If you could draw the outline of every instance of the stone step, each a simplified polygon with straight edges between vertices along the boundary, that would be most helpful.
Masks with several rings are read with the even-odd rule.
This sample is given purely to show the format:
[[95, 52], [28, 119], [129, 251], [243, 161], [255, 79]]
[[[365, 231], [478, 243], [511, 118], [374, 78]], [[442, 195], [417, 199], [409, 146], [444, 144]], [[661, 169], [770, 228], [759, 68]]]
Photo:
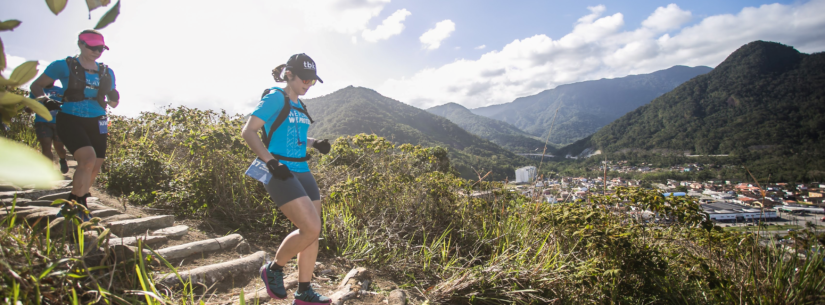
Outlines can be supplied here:
[[158, 216], [152, 216], [148, 217], [125, 220], [111, 222], [107, 225], [111, 230], [111, 232], [119, 236], [130, 236], [143, 233], [149, 230], [153, 230], [173, 226], [174, 222], [174, 216], [170, 215], [160, 215]]
[[124, 214], [119, 211], [114, 209], [93, 210], [89, 209], [93, 212], [91, 213], [93, 217], [98, 217], [102, 218], [110, 216]]
[[243, 237], [238, 234], [230, 234], [230, 235], [219, 238], [198, 241], [189, 243], [156, 250], [157, 254], [169, 261], [184, 258], [194, 254], [198, 254], [234, 248], [244, 241]]
[[[178, 272], [178, 274], [183, 281], [202, 284], [208, 287], [213, 284], [238, 275], [244, 276], [248, 276], [255, 273], [263, 264], [265, 260], [265, 251], [260, 251], [251, 255], [238, 259], [217, 264], [209, 265], [200, 267], [186, 271]], [[164, 285], [168, 287], [175, 287], [182, 284], [178, 277], [175, 273], [167, 273], [156, 276], [156, 283]]]
[[53, 200], [51, 201], [58, 199], [68, 199], [68, 198], [71, 193], [71, 189], [70, 191], [58, 192], [42, 196], [36, 199], [39, 200]]
[[7, 199], [16, 197], [18, 198], [35, 199], [51, 194], [71, 191], [71, 187], [65, 187], [61, 188], [58, 188], [46, 190], [32, 190], [16, 191], [0, 192], [0, 199]]
[[185, 225], [178, 225], [180, 226], [169, 227], [158, 230], [151, 232], [151, 235], [160, 236], [165, 236], [169, 238], [179, 238], [185, 236], [188, 232], [189, 227]]
[[118, 214], [113, 216], [103, 217], [101, 218], [101, 222], [105, 225], [107, 225], [113, 222], [121, 221], [125, 220], [136, 219], [134, 216], [126, 214]]
[[138, 240], [143, 240], [144, 244], [149, 245], [154, 245], [167, 242], [167, 237], [163, 236], [133, 236], [135, 237], [112, 238], [108, 241], [110, 246], [118, 245], [129, 246], [134, 246], [138, 244]]

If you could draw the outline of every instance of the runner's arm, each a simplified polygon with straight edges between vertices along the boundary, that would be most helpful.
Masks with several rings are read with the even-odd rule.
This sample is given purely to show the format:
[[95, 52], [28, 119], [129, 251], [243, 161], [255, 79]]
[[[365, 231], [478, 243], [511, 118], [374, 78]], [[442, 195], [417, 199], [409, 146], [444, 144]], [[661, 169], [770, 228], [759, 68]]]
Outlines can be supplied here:
[[245, 125], [242, 130], [242, 136], [247, 143], [250, 148], [262, 161], [267, 162], [275, 158], [269, 153], [269, 152], [261, 140], [257, 133], [257, 131], [266, 123], [261, 119], [256, 116], [251, 115], [249, 119]]
[[33, 96], [38, 97], [45, 96], [44, 88], [49, 85], [54, 83], [54, 79], [48, 76], [44, 73], [33, 82], [30, 87], [31, 92]]

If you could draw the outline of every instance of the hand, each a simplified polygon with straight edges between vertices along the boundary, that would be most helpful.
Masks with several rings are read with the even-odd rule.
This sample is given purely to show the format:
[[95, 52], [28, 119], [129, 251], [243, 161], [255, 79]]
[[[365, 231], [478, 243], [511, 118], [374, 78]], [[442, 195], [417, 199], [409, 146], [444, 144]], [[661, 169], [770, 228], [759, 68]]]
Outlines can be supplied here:
[[328, 154], [331, 148], [331, 146], [328, 139], [325, 139], [320, 141], [316, 141], [313, 143], [313, 147], [323, 154]]
[[43, 104], [47, 109], [48, 110], [60, 110], [62, 105], [62, 102], [57, 101], [45, 96], [37, 98], [37, 101]]
[[119, 105], [119, 101], [115, 101], [117, 100], [113, 101], [108, 101], [107, 103], [110, 107], [115, 108]]
[[286, 165], [282, 164], [276, 159], [272, 159], [266, 163], [266, 165], [270, 172], [273, 176], [282, 180], [287, 180], [293, 176], [290, 171]]

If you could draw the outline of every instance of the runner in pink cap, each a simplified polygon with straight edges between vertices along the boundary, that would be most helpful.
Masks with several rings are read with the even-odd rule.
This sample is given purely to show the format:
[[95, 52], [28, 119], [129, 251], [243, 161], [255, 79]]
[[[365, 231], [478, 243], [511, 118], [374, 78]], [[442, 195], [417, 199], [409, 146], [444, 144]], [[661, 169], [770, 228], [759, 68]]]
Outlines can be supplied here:
[[[101, 33], [95, 30], [85, 30], [78, 34], [77, 46], [80, 50], [79, 54], [52, 62], [38, 78], [30, 86], [32, 94], [42, 100], [49, 110], [60, 110], [56, 116], [56, 133], [77, 162], [73, 177], [72, 190], [68, 197], [69, 200], [86, 205], [87, 198], [91, 196], [90, 189], [100, 171], [106, 155], [108, 136], [108, 128], [107, 107], [118, 107], [120, 97], [116, 87], [114, 71], [106, 65], [97, 61], [108, 48]], [[44, 88], [50, 87], [59, 79], [64, 89], [61, 102], [57, 102], [45, 96]], [[83, 219], [90, 219], [87, 214]]]

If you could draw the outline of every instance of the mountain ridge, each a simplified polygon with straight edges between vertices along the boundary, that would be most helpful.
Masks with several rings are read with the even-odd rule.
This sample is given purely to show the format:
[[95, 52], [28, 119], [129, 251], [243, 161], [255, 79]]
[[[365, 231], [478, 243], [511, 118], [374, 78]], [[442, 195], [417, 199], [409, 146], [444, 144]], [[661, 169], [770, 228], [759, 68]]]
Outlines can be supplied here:
[[[461, 105], [454, 103], [448, 103], [443, 105], [432, 107], [425, 110], [429, 112], [444, 117], [471, 133], [485, 139], [497, 144], [511, 151], [518, 152], [534, 152], [544, 148], [544, 142], [508, 123], [474, 114], [468, 109]], [[555, 152], [555, 147], [549, 146], [548, 148], [550, 153]]]
[[[688, 81], [666, 94], [610, 123], [591, 136], [560, 149], [560, 154], [578, 155], [584, 149], [598, 149], [606, 152], [651, 151], [655, 150], [705, 155], [718, 154], [730, 154], [745, 161], [762, 162], [765, 166], [797, 168], [803, 174], [812, 169], [821, 171], [812, 162], [822, 162], [825, 152], [825, 119], [822, 115], [825, 111], [825, 53], [804, 54], [789, 46], [773, 42], [755, 41], [741, 47], [731, 54], [711, 72]], [[799, 160], [799, 164], [782, 165], [789, 156]]]
[[492, 178], [502, 180], [509, 176], [514, 176], [515, 168], [530, 161], [468, 132], [447, 119], [382, 95], [373, 89], [349, 86], [324, 96], [305, 100], [308, 109], [316, 122], [312, 124], [308, 132], [310, 137], [335, 139], [340, 136], [360, 134], [360, 133], [375, 134], [396, 143], [406, 143], [425, 146], [441, 146], [448, 149], [451, 161], [458, 172], [465, 178], [476, 178], [475, 170], [493, 170]]
[[[671, 90], [680, 84], [696, 76], [709, 72], [713, 68], [702, 66], [695, 67], [679, 66], [673, 67], [647, 74], [631, 75], [619, 78], [594, 80], [562, 85], [531, 96], [517, 98], [509, 103], [471, 109], [472, 113], [509, 123], [529, 134], [544, 139], [553, 124], [553, 130], [549, 142], [556, 144], [568, 144], [594, 133], [600, 128], [624, 114], [648, 103], [655, 98]], [[554, 125], [553, 119], [558, 109], [558, 114]]]

